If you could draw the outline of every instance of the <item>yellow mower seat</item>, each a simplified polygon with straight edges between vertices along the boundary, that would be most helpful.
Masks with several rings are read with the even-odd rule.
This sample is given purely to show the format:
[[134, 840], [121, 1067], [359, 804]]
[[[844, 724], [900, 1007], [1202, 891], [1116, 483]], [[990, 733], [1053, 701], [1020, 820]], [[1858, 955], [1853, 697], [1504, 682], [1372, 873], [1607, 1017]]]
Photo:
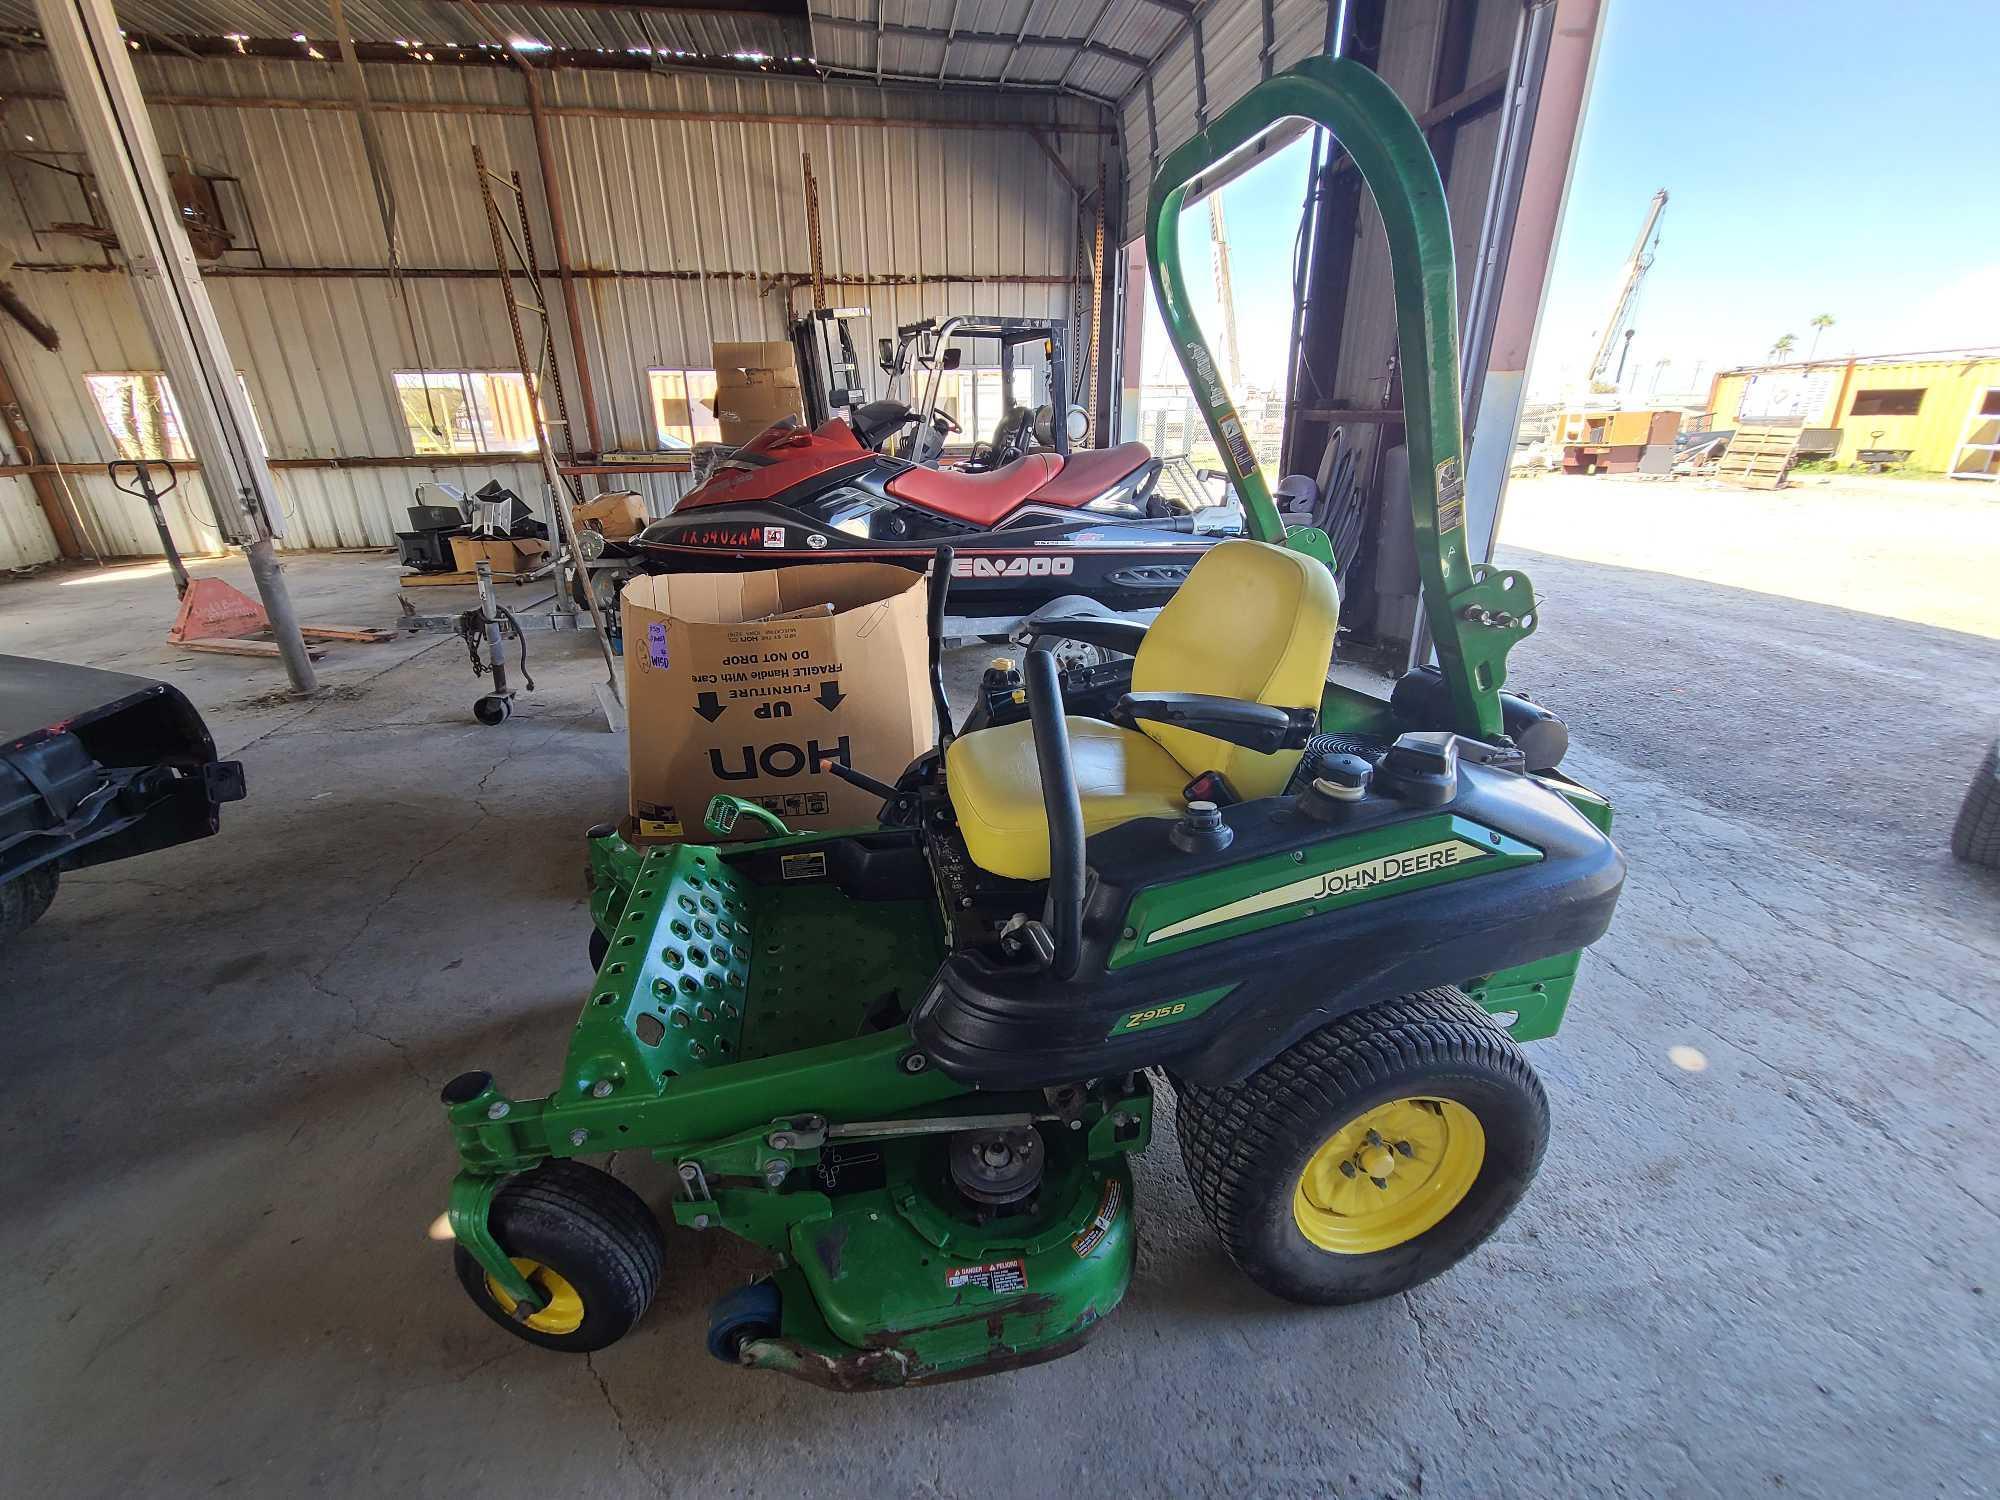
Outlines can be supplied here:
[[[1050, 871], [1048, 834], [1031, 723], [1024, 721], [981, 730], [954, 740], [947, 750], [946, 781], [968, 851], [979, 868], [1008, 879], [1047, 880]], [[1190, 777], [1170, 754], [1146, 737], [1100, 720], [1069, 716], [1066, 721], [1087, 836], [1137, 817], [1178, 817], [1184, 808], [1179, 793]]]
[[[1339, 607], [1329, 570], [1309, 557], [1266, 543], [1232, 539], [1207, 551], [1148, 630], [1133, 665], [1132, 690], [1211, 694], [1288, 708], [1318, 708], [1331, 658]], [[1183, 729], [1153, 725], [1131, 731], [1100, 720], [1069, 716], [1067, 722], [1086, 836], [1139, 817], [1179, 817], [1184, 786], [1203, 771], [1219, 770], [1245, 799], [1278, 794], [1289, 780], [1300, 751], [1261, 754]], [[946, 784], [970, 856], [981, 869], [1005, 878], [1039, 881], [1049, 876], [1048, 834], [1031, 724], [1021, 722], [977, 731], [953, 741], [946, 754]]]

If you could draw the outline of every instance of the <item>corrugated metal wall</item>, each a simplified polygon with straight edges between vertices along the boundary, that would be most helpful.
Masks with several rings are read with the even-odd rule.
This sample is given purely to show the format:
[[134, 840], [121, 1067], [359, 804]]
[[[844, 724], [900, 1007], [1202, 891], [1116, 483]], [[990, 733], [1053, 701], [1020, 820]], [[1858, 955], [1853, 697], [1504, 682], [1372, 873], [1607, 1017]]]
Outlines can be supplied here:
[[[953, 311], [1067, 317], [1077, 233], [1075, 195], [1022, 129], [953, 128], [969, 121], [1034, 118], [1095, 127], [1100, 113], [1086, 102], [951, 91], [917, 93], [769, 78], [574, 70], [544, 74], [551, 107], [605, 112], [549, 120], [578, 266], [635, 274], [578, 282], [605, 446], [651, 449], [647, 367], [707, 367], [712, 341], [783, 337], [787, 299], [754, 275], [808, 269], [800, 153], [813, 154], [827, 274], [936, 278], [919, 285], [839, 288], [836, 298], [874, 310], [854, 331], [864, 350], [899, 323]], [[208, 285], [274, 460], [411, 454], [390, 372], [414, 367], [512, 369], [516, 361], [494, 279], [408, 279], [418, 339], [414, 347], [392, 283], [378, 276], [210, 277]], [[379, 268], [388, 264], [356, 123], [341, 109], [163, 103], [151, 108], [163, 150], [242, 178], [266, 262], [294, 268]], [[367, 69], [372, 96], [404, 107], [379, 115], [402, 221], [405, 266], [490, 270], [493, 255], [469, 155], [477, 141], [495, 173], [521, 172], [545, 270], [554, 262], [520, 78], [499, 68], [376, 66]], [[83, 382], [86, 372], [159, 368], [121, 272], [17, 271], [16, 288], [64, 337], [61, 354], [48, 354], [5, 320], [0, 335], [34, 428], [54, 459], [97, 463], [116, 456]], [[387, 544], [425, 468], [279, 469], [290, 547]], [[336, 97], [333, 70], [306, 64], [136, 60], [148, 95], [323, 101]], [[66, 113], [39, 58], [14, 52], [0, 62], [9, 143], [22, 149], [73, 150]], [[68, 237], [31, 238], [27, 223], [81, 216], [44, 200], [55, 180], [17, 166], [15, 191], [0, 191], [0, 225], [14, 258], [32, 264], [102, 262], [90, 244]], [[94, 475], [67, 478], [93, 544], [112, 556], [157, 551], [143, 509]], [[0, 482], [0, 565], [37, 561], [54, 552], [26, 481]], [[939, 120], [936, 128], [637, 118], [637, 110]], [[533, 500], [541, 488], [533, 465], [472, 460], [437, 475], [457, 484], [497, 477]], [[177, 538], [198, 551], [211, 536], [192, 475], [168, 507]], [[1055, 140], [1077, 181], [1094, 181], [1108, 137], [1071, 131]], [[546, 283], [578, 447], [587, 446], [558, 290]], [[643, 480], [656, 513], [680, 493], [678, 475]]]
[[[1202, 87], [1197, 86], [1195, 31], [1185, 26], [1151, 75], [1151, 106], [1144, 81], [1125, 97], [1120, 115], [1125, 167], [1125, 235], [1128, 240], [1143, 231], [1145, 202], [1158, 161], [1199, 131], [1205, 87], [1206, 118], [1212, 120], [1265, 76], [1264, 0], [1217, 0], [1203, 14], [1201, 30]], [[1324, 49], [1333, 0], [1272, 0], [1273, 39], [1269, 50], [1269, 71], [1277, 71]], [[1113, 45], [1127, 45], [1114, 30], [1103, 38]]]
[[[1338, 368], [1345, 398], [1380, 397], [1382, 387], [1374, 382], [1387, 379], [1396, 348], [1396, 327], [1387, 241], [1372, 199], [1365, 192]], [[1464, 315], [1480, 241], [1502, 119], [1497, 109], [1464, 122], [1457, 127], [1446, 191], [1457, 263], [1460, 314]], [[1429, 106], [1430, 77], [1443, 3], [1392, 5], [1378, 71], [1415, 113]], [[1466, 75], [1474, 85], [1506, 70], [1522, 19], [1521, 7], [1506, 0], [1485, 0], [1475, 11]]]
[[[1197, 132], [1199, 116], [1194, 33], [1189, 27], [1161, 60], [1151, 79], [1151, 105], [1143, 83], [1126, 98], [1119, 114], [1126, 176], [1124, 236], [1128, 241], [1143, 232], [1146, 199], [1157, 162]], [[1385, 365], [1394, 349], [1394, 318], [1386, 243], [1372, 202], [1365, 198], [1339, 367], [1345, 372]], [[1207, 119], [1213, 119], [1263, 77], [1263, 0], [1219, 0], [1205, 13], [1202, 36]], [[1461, 300], [1471, 281], [1501, 122], [1496, 110], [1459, 125], [1447, 193], [1458, 257]], [[1400, 0], [1389, 7], [1378, 72], [1417, 114], [1430, 107], [1431, 72], [1447, 0]], [[1476, 8], [1466, 74], [1474, 84], [1505, 71], [1521, 24], [1521, 6], [1511, 0], [1486, 0]], [[1274, 0], [1272, 71], [1324, 50], [1330, 4], [1325, 0]]]

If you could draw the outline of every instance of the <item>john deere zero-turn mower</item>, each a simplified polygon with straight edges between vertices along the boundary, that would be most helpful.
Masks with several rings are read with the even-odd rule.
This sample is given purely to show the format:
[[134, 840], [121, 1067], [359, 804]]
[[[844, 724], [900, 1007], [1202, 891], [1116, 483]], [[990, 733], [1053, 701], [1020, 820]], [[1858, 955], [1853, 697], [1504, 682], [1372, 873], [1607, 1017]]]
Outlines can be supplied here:
[[[1624, 874], [1606, 802], [1556, 770], [1566, 738], [1558, 720], [1501, 690], [1507, 651], [1537, 624], [1527, 578], [1469, 560], [1462, 514], [1454, 278], [1443, 190], [1419, 129], [1383, 82], [1355, 64], [1316, 58], [1259, 86], [1164, 164], [1151, 196], [1148, 248], [1159, 305], [1257, 538], [1216, 545], [1153, 624], [1081, 620], [1034, 635], [1019, 674], [996, 671], [955, 737], [937, 675], [941, 745], [886, 785], [880, 828], [793, 836], [759, 807], [718, 797], [707, 817], [718, 836], [746, 817], [774, 825], [758, 842], [633, 848], [608, 828], [589, 839], [597, 970], [553, 1094], [520, 1099], [476, 1071], [443, 1090], [461, 1165], [448, 1202], [460, 1280], [479, 1307], [520, 1338], [560, 1351], [601, 1349], [642, 1317], [663, 1275], [663, 1238], [652, 1208], [580, 1156], [645, 1150], [674, 1169], [678, 1224], [739, 1235], [771, 1253], [772, 1272], [715, 1305], [708, 1345], [719, 1358], [853, 1390], [997, 1371], [1070, 1352], [1121, 1302], [1134, 1265], [1136, 1207], [1127, 1159], [1150, 1144], [1155, 1078], [1178, 1095], [1176, 1130], [1194, 1195], [1237, 1266], [1276, 1295], [1314, 1305], [1386, 1296], [1446, 1270], [1497, 1228], [1534, 1177], [1549, 1129], [1545, 1095], [1517, 1043], [1550, 1035], [1561, 1021], [1583, 948], [1606, 931]], [[1404, 678], [1389, 703], [1327, 683], [1338, 602], [1324, 535], [1284, 529], [1188, 307], [1176, 239], [1186, 183], [1288, 116], [1334, 131], [1374, 191], [1394, 257], [1415, 526], [1439, 667]], [[1051, 652], [1063, 632], [1130, 657], [1061, 674]]]

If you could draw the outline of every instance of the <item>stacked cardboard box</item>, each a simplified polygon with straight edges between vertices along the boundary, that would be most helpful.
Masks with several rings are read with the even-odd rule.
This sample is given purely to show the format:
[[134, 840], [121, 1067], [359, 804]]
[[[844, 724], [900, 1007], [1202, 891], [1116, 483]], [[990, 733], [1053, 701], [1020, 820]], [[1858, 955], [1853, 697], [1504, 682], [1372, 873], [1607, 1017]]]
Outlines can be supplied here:
[[788, 341], [718, 342], [712, 348], [717, 381], [715, 412], [723, 441], [733, 446], [748, 442], [769, 426], [789, 415], [804, 420], [804, 407], [793, 347]]

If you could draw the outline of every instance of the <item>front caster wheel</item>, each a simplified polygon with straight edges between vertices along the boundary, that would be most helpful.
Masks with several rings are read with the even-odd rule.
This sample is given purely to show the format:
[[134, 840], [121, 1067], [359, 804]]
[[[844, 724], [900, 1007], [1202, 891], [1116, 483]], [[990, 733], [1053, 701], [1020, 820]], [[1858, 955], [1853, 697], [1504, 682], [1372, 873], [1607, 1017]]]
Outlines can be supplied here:
[[474, 704], [473, 711], [475, 718], [483, 725], [492, 726], [500, 724], [510, 717], [513, 705], [511, 699], [497, 694], [481, 696]]
[[776, 1337], [781, 1327], [781, 1300], [777, 1287], [771, 1281], [758, 1281], [725, 1295], [712, 1305], [706, 1342], [711, 1357], [732, 1365], [739, 1364], [742, 1346], [755, 1340]]
[[525, 1278], [548, 1299], [541, 1309], [517, 1318], [517, 1302], [497, 1287], [463, 1246], [455, 1247], [456, 1274], [469, 1296], [495, 1322], [528, 1342], [563, 1352], [587, 1353], [609, 1346], [637, 1324], [655, 1295], [663, 1269], [664, 1239], [651, 1209], [629, 1188], [603, 1171], [574, 1161], [554, 1160], [509, 1181], [495, 1195], [488, 1218], [490, 1232]]
[[1519, 1047], [1456, 989], [1422, 991], [1345, 1016], [1305, 1038], [1249, 1078], [1214, 1090], [1179, 1081], [1178, 1134], [1194, 1195], [1231, 1258], [1253, 1281], [1283, 1298], [1309, 1304], [1351, 1303], [1396, 1294], [1443, 1272], [1472, 1251], [1498, 1227], [1526, 1191], [1539, 1166], [1549, 1131], [1547, 1096]]

